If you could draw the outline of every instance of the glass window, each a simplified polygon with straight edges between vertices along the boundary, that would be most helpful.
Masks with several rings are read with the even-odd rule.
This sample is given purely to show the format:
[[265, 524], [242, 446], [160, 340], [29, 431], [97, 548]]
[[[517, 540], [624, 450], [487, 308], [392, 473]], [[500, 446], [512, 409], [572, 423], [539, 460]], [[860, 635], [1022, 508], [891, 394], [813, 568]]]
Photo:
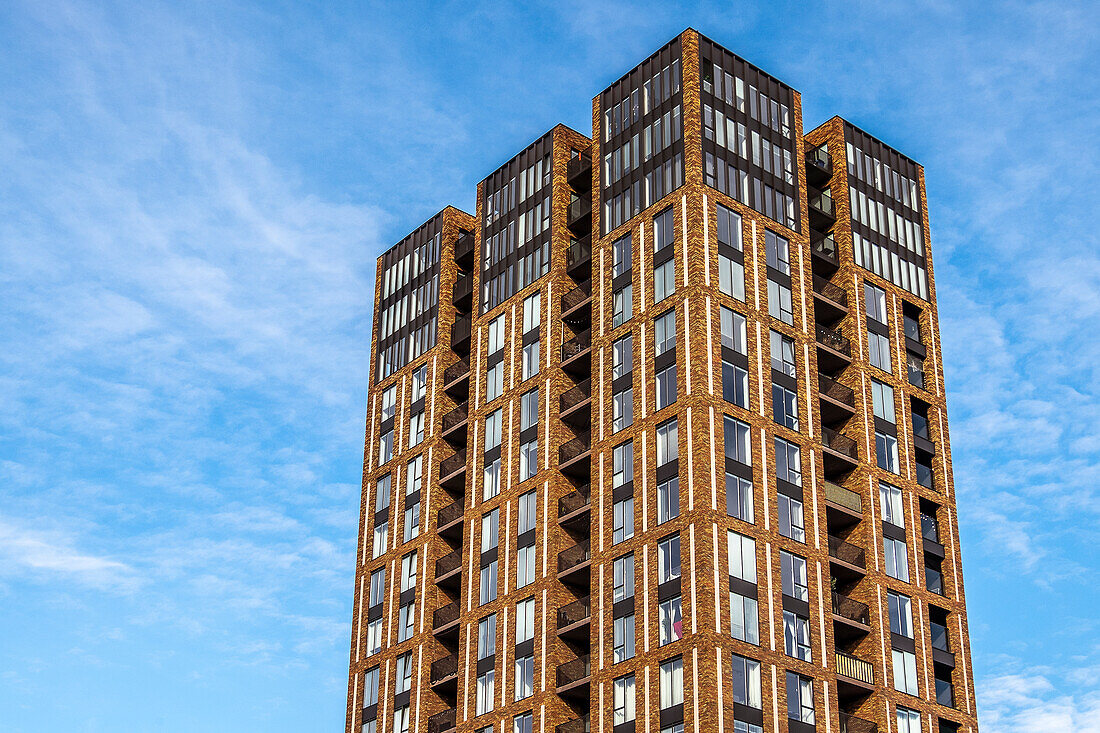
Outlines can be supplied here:
[[535, 616], [535, 598], [530, 598], [517, 603], [516, 616], [516, 643], [518, 644], [533, 639], [534, 634]]
[[374, 667], [366, 672], [364, 676], [364, 690], [363, 707], [368, 707], [378, 704], [379, 675], [380, 667]]
[[662, 466], [678, 458], [678, 426], [676, 418], [657, 426], [656, 432], [657, 466]]
[[410, 717], [410, 711], [409, 706], [404, 706], [395, 710], [392, 729], [393, 733], [409, 733]]
[[905, 334], [907, 338], [918, 343], [922, 343], [919, 319], [919, 315], [915, 316], [907, 312], [903, 314], [903, 325]]
[[653, 220], [654, 234], [654, 251], [656, 252], [671, 244], [674, 238], [674, 225], [673, 208], [669, 207], [655, 216]]
[[801, 487], [801, 471], [800, 450], [798, 445], [784, 439], [776, 437], [774, 441], [776, 456], [776, 464], [777, 478]]
[[676, 347], [676, 319], [674, 310], [670, 310], [655, 318], [655, 357]]
[[753, 644], [759, 644], [759, 630], [758, 603], [756, 598], [747, 597], [731, 591], [730, 593], [731, 623], [732, 636], [742, 641]]
[[376, 482], [376, 491], [375, 512], [377, 513], [389, 508], [391, 499], [391, 475], [387, 474]]
[[771, 365], [774, 370], [792, 377], [796, 376], [795, 347], [793, 339], [773, 330], [770, 334]]
[[521, 588], [534, 582], [535, 576], [535, 571], [536, 549], [534, 545], [519, 547], [517, 561], [517, 588]]
[[418, 536], [419, 532], [419, 513], [420, 505], [417, 501], [406, 508], [404, 514], [404, 533], [403, 542], [408, 542]]
[[787, 671], [786, 676], [788, 718], [812, 725], [815, 723], [812, 679]]
[[726, 472], [725, 479], [727, 506], [727, 514], [750, 524], [754, 522], [753, 486], [750, 480]]
[[766, 259], [768, 266], [786, 275], [790, 275], [790, 260], [789, 241], [785, 238], [780, 236], [769, 230], [765, 230], [765, 237]]
[[414, 447], [422, 442], [424, 438], [424, 426], [425, 412], [421, 410], [410, 416], [409, 437], [409, 448]]
[[888, 373], [892, 372], [891, 366], [890, 345], [889, 338], [885, 335], [868, 331], [870, 364]]
[[412, 494], [421, 490], [422, 486], [422, 475], [423, 455], [419, 455], [408, 463], [406, 469], [406, 495]]
[[403, 593], [414, 588], [417, 580], [417, 552], [415, 551], [406, 555], [402, 558], [401, 571], [401, 580], [400, 591]]
[[534, 658], [532, 654], [527, 656], [517, 657], [515, 661], [515, 700], [521, 700], [531, 696], [533, 693], [533, 684]]
[[733, 699], [735, 703], [762, 710], [760, 665], [758, 661], [749, 659], [733, 654], [732, 659], [732, 673]]
[[795, 392], [773, 382], [772, 388], [773, 408], [773, 420], [778, 424], [796, 431], [799, 429], [797, 396]]
[[535, 528], [536, 523], [537, 501], [536, 491], [532, 490], [521, 495], [518, 500], [518, 533], [522, 534]]
[[884, 521], [899, 527], [905, 527], [902, 505], [902, 494], [901, 489], [879, 481], [880, 495], [880, 505]]
[[769, 279], [768, 284], [768, 303], [769, 315], [789, 325], [793, 325], [793, 317], [792, 294], [790, 288]]
[[388, 522], [382, 522], [374, 526], [372, 559], [378, 558], [386, 551], [386, 547], [388, 540]]
[[381, 436], [379, 447], [379, 461], [383, 464], [393, 458], [393, 430], [389, 430]]
[[886, 294], [884, 290], [868, 283], [864, 283], [864, 295], [867, 311], [867, 317], [882, 324], [887, 324], [886, 301]]
[[781, 566], [782, 590], [783, 594], [796, 599], [804, 601], [809, 601], [807, 579], [806, 560], [781, 549], [780, 554]]
[[633, 480], [633, 451], [632, 441], [628, 441], [613, 448], [613, 488], [617, 488]]
[[629, 615], [614, 619], [613, 628], [613, 664], [635, 657], [635, 617], [633, 613]]
[[659, 671], [659, 699], [660, 709], [663, 710], [683, 704], [683, 671], [682, 658], [678, 657], [660, 664]]
[[722, 345], [741, 354], [747, 354], [747, 337], [746, 320], [744, 316], [726, 307], [722, 306], [720, 310], [720, 317]]
[[724, 435], [725, 457], [747, 465], [752, 465], [750, 434], [750, 428], [748, 424], [727, 415], [724, 419]]
[[400, 694], [406, 692], [411, 688], [412, 668], [413, 664], [412, 653], [410, 652], [398, 656], [396, 659], [395, 694]]
[[886, 537], [884, 541], [884, 552], [886, 564], [886, 574], [904, 582], [909, 582], [909, 575], [906, 546], [905, 541]]
[[754, 584], [757, 582], [756, 557], [756, 544], [754, 539], [728, 530], [728, 554], [729, 576]]
[[632, 286], [628, 284], [613, 293], [612, 314], [612, 327], [616, 328], [632, 318]]
[[915, 656], [913, 652], [892, 649], [893, 684], [895, 690], [912, 695], [918, 695], [917, 674]]
[[486, 385], [486, 400], [491, 401], [502, 395], [503, 387], [504, 364], [502, 360], [490, 367], [487, 372]]
[[749, 409], [748, 396], [748, 371], [738, 366], [723, 360], [722, 365], [722, 379], [723, 399], [745, 409]]
[[613, 394], [613, 403], [612, 428], [613, 432], [617, 432], [631, 425], [633, 421], [633, 392], [632, 387], [620, 392]]
[[382, 603], [384, 598], [385, 584], [385, 566], [371, 573], [370, 578], [370, 584], [368, 608], [374, 607]]
[[502, 314], [489, 323], [488, 330], [488, 354], [492, 355], [504, 348], [504, 328], [505, 316]]
[[778, 498], [779, 530], [782, 535], [800, 542], [805, 542], [805, 535], [803, 503], [798, 500], [779, 493]]
[[520, 452], [520, 480], [525, 481], [535, 476], [538, 471], [538, 444], [537, 440], [533, 440], [521, 445]]
[[539, 327], [541, 322], [541, 294], [537, 292], [523, 300], [523, 333], [526, 334]]
[[888, 591], [888, 607], [891, 632], [909, 638], [913, 638], [913, 632], [911, 606], [910, 598], [892, 591]]
[[617, 544], [633, 536], [634, 532], [634, 514], [633, 497], [629, 497], [613, 504], [613, 544]]
[[494, 707], [494, 674], [495, 670], [491, 669], [477, 677], [475, 715], [481, 715], [492, 711]]
[[875, 417], [886, 421], [892, 424], [896, 423], [894, 404], [893, 388], [872, 378], [871, 382], [873, 403], [873, 410]]
[[673, 294], [675, 287], [675, 272], [674, 259], [670, 259], [654, 269], [654, 302], [658, 303]]
[[521, 398], [521, 430], [525, 430], [537, 424], [539, 410], [539, 404], [538, 389], [523, 394]]
[[663, 523], [679, 515], [679, 502], [678, 477], [674, 477], [666, 481], [658, 483], [657, 489], [658, 499], [658, 524]]
[[632, 253], [632, 240], [629, 232], [612, 243], [613, 261], [613, 265], [612, 276], [616, 277], [625, 273], [631, 268]]
[[917, 711], [908, 709], [901, 706], [896, 706], [896, 713], [898, 733], [922, 733], [920, 714]]
[[497, 561], [493, 560], [489, 565], [482, 567], [480, 572], [479, 593], [479, 604], [483, 605], [496, 599], [497, 595]]
[[[533, 713], [528, 712], [516, 716], [514, 719], [513, 728], [513, 733], [532, 733], [533, 729]], [[490, 727], [490, 732], [493, 730]]]
[[612, 347], [612, 379], [616, 379], [632, 371], [633, 364], [632, 343], [633, 339], [632, 334], [628, 334], [613, 342]]
[[680, 536], [676, 534], [658, 542], [658, 583], [664, 583], [680, 577], [681, 573], [680, 552]]
[[631, 674], [614, 680], [613, 687], [613, 725], [617, 725], [635, 720], [635, 676]]
[[415, 602], [411, 602], [401, 607], [399, 611], [398, 642], [403, 642], [409, 639], [413, 636], [415, 629]]
[[491, 499], [499, 494], [500, 486], [500, 478], [501, 460], [498, 458], [493, 461], [486, 464], [484, 470], [483, 493], [483, 500]]
[[499, 509], [494, 509], [482, 516], [481, 531], [481, 552], [484, 553], [498, 546], [499, 514]]
[[659, 645], [663, 645], [682, 639], [682, 601], [680, 595], [659, 603]]
[[413, 403], [425, 397], [427, 389], [427, 364], [425, 364], [414, 370], [412, 374], [410, 403]]
[[656, 409], [660, 410], [676, 401], [677, 383], [677, 372], [676, 365], [674, 364], [657, 373], [656, 378]]
[[485, 450], [487, 451], [499, 446], [501, 442], [502, 418], [502, 408], [499, 408], [488, 415], [485, 422]]
[[783, 613], [784, 627], [784, 639], [785, 651], [788, 656], [806, 661], [811, 661], [811, 654], [809, 624], [809, 620], [785, 609]]
[[540, 342], [536, 341], [524, 346], [522, 353], [522, 379], [525, 380], [534, 376], [539, 372], [540, 364]]
[[383, 618], [368, 621], [366, 644], [366, 654], [369, 656], [381, 652], [382, 644]]
[[878, 467], [895, 474], [899, 473], [899, 467], [897, 440], [895, 436], [882, 433], [876, 431], [876, 449], [877, 463]]
[[397, 387], [396, 384], [385, 389], [382, 394], [381, 405], [381, 412], [380, 421], [384, 422], [394, 417], [396, 409], [396, 395]]
[[739, 251], [742, 251], [742, 220], [740, 215], [719, 203], [716, 207], [717, 229], [717, 238], [719, 243], [727, 245]]
[[630, 553], [614, 560], [613, 567], [613, 602], [617, 602], [634, 596], [634, 554]]
[[720, 254], [718, 258], [719, 268], [719, 288], [721, 292], [742, 301], [745, 297], [744, 289], [745, 285], [744, 268], [742, 264]]

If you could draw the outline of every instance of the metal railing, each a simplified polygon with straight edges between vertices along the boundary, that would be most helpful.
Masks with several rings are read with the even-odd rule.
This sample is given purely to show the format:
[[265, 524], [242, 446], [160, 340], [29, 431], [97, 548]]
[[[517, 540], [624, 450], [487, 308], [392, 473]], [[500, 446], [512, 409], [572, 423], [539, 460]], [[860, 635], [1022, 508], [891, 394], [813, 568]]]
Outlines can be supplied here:
[[559, 451], [559, 464], [564, 464], [590, 451], [590, 442], [589, 437], [586, 433], [585, 435], [575, 438], [560, 446]]
[[590, 733], [590, 722], [589, 715], [585, 714], [581, 718], [565, 722], [556, 726], [555, 733]]
[[856, 441], [829, 428], [822, 427], [822, 444], [826, 447], [838, 453], [848, 456], [854, 460], [858, 460], [857, 447]]
[[472, 318], [468, 315], [458, 317], [452, 326], [451, 337], [452, 348], [456, 345], [470, 338]]
[[582, 154], [569, 160], [567, 168], [567, 176], [570, 182], [587, 172], [590, 174], [591, 170], [591, 160], [589, 155]]
[[876, 723], [842, 712], [840, 714], [840, 733], [878, 733], [878, 727]]
[[456, 602], [452, 602], [447, 605], [435, 610], [433, 614], [433, 628], [437, 629], [457, 620], [459, 616], [459, 606]]
[[591, 398], [591, 390], [590, 377], [586, 379], [565, 392], [560, 396], [560, 411], [564, 413], [579, 404]]
[[584, 196], [576, 199], [571, 202], [569, 206], [568, 217], [568, 224], [571, 225], [591, 214], [592, 201], [590, 197]]
[[869, 625], [869, 607], [865, 604], [833, 590], [832, 595], [832, 609], [835, 614], [864, 625]]
[[591, 610], [590, 595], [581, 599], [560, 608], [559, 607], [557, 618], [557, 628], [560, 629], [590, 618], [591, 614]]
[[562, 362], [589, 349], [591, 344], [591, 330], [587, 329], [565, 343], [564, 342], [561, 349], [562, 355], [561, 354]]
[[456, 260], [472, 255], [474, 250], [474, 233], [462, 230], [456, 241], [455, 248], [455, 256]]
[[576, 659], [562, 664], [557, 667], [557, 686], [560, 687], [574, 683], [589, 677], [591, 673], [590, 656], [585, 655]]
[[817, 342], [849, 357], [851, 356], [850, 342], [848, 338], [838, 331], [818, 324], [815, 332]]
[[463, 403], [443, 416], [442, 424], [442, 431], [445, 432], [467, 421], [468, 417], [468, 403]]
[[810, 207], [815, 208], [823, 214], [830, 218], [835, 218], [835, 205], [830, 192], [827, 190], [810, 197], [809, 202]]
[[862, 513], [861, 496], [856, 492], [852, 491], [833, 482], [825, 480], [825, 496], [827, 500], [851, 510], [857, 513]]
[[874, 678], [873, 665], [866, 661], [840, 651], [836, 651], [836, 665], [838, 674], [870, 685], [874, 685]]
[[440, 465], [440, 477], [445, 477], [465, 468], [466, 464], [466, 454], [465, 449], [461, 449], [451, 456], [443, 460]]
[[953, 691], [953, 686], [950, 681], [937, 678], [935, 679], [936, 695], [936, 700], [938, 704], [948, 707], [955, 707], [955, 703]]
[[456, 655], [449, 655], [436, 660], [432, 663], [430, 669], [430, 682], [435, 685], [446, 678], [457, 674], [458, 664], [458, 659]]
[[453, 571], [461, 566], [461, 552], [456, 550], [438, 559], [435, 565], [435, 573], [436, 579]]
[[456, 711], [453, 707], [430, 716], [427, 723], [428, 733], [446, 733], [444, 732], [456, 729]]
[[586, 540], [563, 551], [558, 554], [558, 573], [565, 572], [591, 559], [590, 544], [590, 540]]
[[558, 505], [558, 514], [559, 518], [565, 516], [586, 506], [590, 506], [590, 488], [588, 484], [585, 485], [559, 498]]
[[440, 509], [437, 514], [437, 528], [445, 526], [463, 517], [463, 507], [462, 502], [456, 501]]
[[854, 409], [854, 392], [851, 388], [839, 383], [823, 374], [819, 374], [819, 392]]
[[863, 548], [850, 544], [832, 535], [828, 535], [828, 540], [829, 552], [830, 556], [854, 566], [862, 568], [866, 567], [865, 553]]
[[443, 376], [443, 384], [449, 384], [464, 376], [468, 376], [470, 369], [468, 361], [464, 360], [460, 360], [445, 369]]
[[590, 236], [585, 236], [579, 239], [572, 239], [567, 252], [567, 267], [572, 268], [590, 261], [591, 257], [591, 243]]
[[831, 233], [825, 236], [816, 238], [812, 242], [812, 248], [814, 252], [835, 265], [839, 263], [836, 244], [834, 235]]
[[806, 161], [826, 171], [831, 171], [832, 165], [831, 157], [825, 146], [820, 146], [811, 150], [806, 153]]
[[468, 296], [472, 295], [473, 285], [473, 275], [460, 270], [458, 273], [452, 293], [454, 301], [458, 301]]
[[561, 310], [564, 313], [575, 307], [590, 297], [591, 293], [591, 281], [587, 280], [571, 290], [562, 297], [561, 304]]
[[817, 275], [813, 275], [813, 291], [831, 300], [845, 308], [848, 307], [847, 293], [844, 289], [825, 279]]

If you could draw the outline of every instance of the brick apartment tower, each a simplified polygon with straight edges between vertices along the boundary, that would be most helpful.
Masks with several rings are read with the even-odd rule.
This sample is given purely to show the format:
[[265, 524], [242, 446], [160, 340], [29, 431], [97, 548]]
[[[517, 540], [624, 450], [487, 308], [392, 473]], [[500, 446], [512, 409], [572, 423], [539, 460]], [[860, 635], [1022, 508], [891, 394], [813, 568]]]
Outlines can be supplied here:
[[902, 733], [977, 730], [923, 173], [919, 165], [838, 117], [803, 135], [799, 93], [689, 28], [593, 100], [593, 139], [558, 125], [478, 184], [476, 217], [447, 207], [379, 258], [346, 726], [348, 733], [723, 731]]

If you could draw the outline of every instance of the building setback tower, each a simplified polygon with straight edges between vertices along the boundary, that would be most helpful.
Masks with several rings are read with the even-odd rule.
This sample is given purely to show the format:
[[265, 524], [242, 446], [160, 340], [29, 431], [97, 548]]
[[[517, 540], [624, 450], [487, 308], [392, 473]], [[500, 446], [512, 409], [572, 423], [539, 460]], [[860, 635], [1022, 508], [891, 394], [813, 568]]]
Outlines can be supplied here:
[[379, 258], [347, 710], [348, 733], [725, 732], [915, 733], [977, 730], [922, 167], [839, 117], [803, 134], [799, 93], [689, 28], [593, 100], [593, 138], [558, 125], [479, 183], [475, 217], [448, 207]]

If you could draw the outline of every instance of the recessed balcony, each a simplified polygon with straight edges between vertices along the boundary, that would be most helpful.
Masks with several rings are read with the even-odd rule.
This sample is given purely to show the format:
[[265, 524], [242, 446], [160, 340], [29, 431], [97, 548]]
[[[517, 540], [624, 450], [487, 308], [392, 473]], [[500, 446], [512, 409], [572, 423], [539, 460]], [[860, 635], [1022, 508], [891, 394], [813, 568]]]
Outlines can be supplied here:
[[837, 373], [851, 363], [851, 348], [849, 339], [839, 331], [817, 323], [815, 330], [815, 335], [817, 344], [819, 368], [823, 371], [831, 373]]
[[429, 678], [430, 685], [435, 692], [452, 696], [457, 687], [458, 655], [450, 654], [435, 661], [431, 664]]
[[588, 374], [591, 354], [591, 330], [587, 329], [563, 344], [561, 348], [561, 365], [562, 369], [572, 374]]
[[443, 378], [443, 388], [445, 393], [457, 402], [465, 401], [468, 397], [470, 368], [467, 360], [461, 360], [444, 369]]
[[591, 236], [587, 234], [572, 240], [566, 253], [567, 267], [567, 272], [575, 281], [580, 282], [589, 278], [591, 270]]
[[832, 175], [832, 161], [831, 156], [825, 146], [820, 146], [805, 153], [807, 180], [810, 185], [817, 186], [822, 186], [828, 182]]
[[814, 298], [814, 307], [815, 317], [819, 323], [834, 323], [844, 317], [849, 312], [847, 294], [844, 289], [818, 275], [814, 275], [812, 287]]
[[435, 566], [435, 583], [440, 586], [445, 588], [456, 589], [461, 578], [461, 572], [462, 562], [461, 551], [457, 550], [445, 555], [437, 560]]
[[590, 228], [591, 220], [592, 201], [590, 195], [574, 198], [570, 203], [567, 215], [567, 225], [572, 229], [576, 231], [582, 230], [586, 232]]
[[454, 306], [461, 313], [469, 313], [471, 308], [472, 303], [473, 281], [474, 279], [472, 274], [459, 270], [455, 282], [452, 293]]
[[854, 392], [851, 388], [839, 383], [823, 374], [819, 374], [819, 392], [822, 421], [827, 424], [833, 424], [847, 420], [855, 415], [855, 407]]
[[586, 596], [559, 609], [557, 619], [557, 636], [569, 639], [575, 642], [587, 642], [589, 638], [591, 615], [591, 606], [590, 597]]
[[835, 205], [829, 190], [817, 191], [810, 187], [809, 192], [809, 215], [811, 228], [824, 232], [836, 222]]
[[433, 715], [429, 717], [427, 723], [428, 733], [445, 733], [456, 729], [456, 709], [450, 708]]
[[588, 714], [584, 714], [582, 717], [562, 723], [555, 727], [555, 733], [590, 733], [590, 720]]
[[825, 497], [828, 522], [830, 527], [849, 526], [862, 520], [862, 502], [861, 497], [858, 493], [825, 479]]
[[457, 318], [451, 329], [451, 345], [453, 350], [460, 355], [465, 356], [469, 354], [470, 347], [471, 325], [471, 315], [464, 315]]
[[559, 470], [570, 475], [587, 477], [590, 473], [590, 461], [591, 455], [590, 442], [588, 434], [582, 434], [559, 447]]
[[461, 449], [451, 456], [443, 460], [440, 464], [439, 483], [453, 493], [464, 493], [466, 477], [466, 449]]
[[858, 454], [856, 441], [827, 427], [822, 427], [822, 433], [823, 457], [826, 477], [836, 477], [847, 473], [858, 466]]
[[811, 241], [813, 260], [814, 264], [819, 264], [824, 271], [830, 273], [834, 272], [839, 266], [839, 257], [834, 235], [830, 233], [826, 235], [817, 235], [813, 237]]
[[590, 512], [591, 508], [590, 489], [589, 485], [585, 484], [560, 498], [558, 504], [558, 521], [565, 528], [572, 531], [585, 530], [590, 527]]
[[584, 153], [570, 159], [567, 166], [567, 179], [570, 186], [579, 192], [587, 191], [591, 189], [592, 181], [592, 167], [590, 154]]
[[453, 645], [457, 644], [459, 636], [459, 605], [455, 601], [434, 611], [433, 616], [433, 635], [438, 639]]
[[585, 655], [558, 666], [557, 671], [557, 692], [558, 696], [582, 699], [588, 699], [590, 694], [589, 685], [590, 687], [591, 668], [589, 655]]
[[588, 586], [590, 581], [591, 554], [590, 549], [590, 540], [587, 539], [559, 553], [558, 558], [558, 578], [564, 582], [568, 582], [574, 585]]
[[468, 419], [468, 406], [465, 402], [443, 416], [441, 436], [455, 447], [465, 446], [466, 442]]
[[590, 423], [591, 405], [591, 384], [590, 379], [586, 379], [565, 392], [560, 396], [560, 416], [563, 421], [577, 427], [585, 427]]
[[455, 259], [461, 268], [468, 271], [471, 270], [474, 263], [475, 237], [472, 232], [461, 230], [455, 244]]
[[833, 575], [840, 580], [855, 582], [862, 578], [866, 575], [866, 563], [865, 552], [861, 547], [848, 543], [833, 535], [828, 535], [828, 542], [830, 561], [833, 568]]
[[876, 723], [856, 716], [841, 712], [839, 717], [840, 733], [878, 733], [878, 727]]
[[874, 691], [874, 671], [873, 664], [837, 649], [835, 656], [838, 696], [843, 701], [847, 701], [865, 696]]
[[437, 533], [445, 538], [452, 540], [460, 540], [463, 535], [463, 524], [464, 516], [462, 502], [456, 501], [440, 509], [437, 514]]
[[838, 635], [847, 640], [870, 633], [869, 618], [869, 607], [865, 604], [833, 590], [832, 595], [832, 613]]
[[561, 302], [562, 320], [574, 326], [591, 324], [591, 280], [586, 280], [563, 296]]

